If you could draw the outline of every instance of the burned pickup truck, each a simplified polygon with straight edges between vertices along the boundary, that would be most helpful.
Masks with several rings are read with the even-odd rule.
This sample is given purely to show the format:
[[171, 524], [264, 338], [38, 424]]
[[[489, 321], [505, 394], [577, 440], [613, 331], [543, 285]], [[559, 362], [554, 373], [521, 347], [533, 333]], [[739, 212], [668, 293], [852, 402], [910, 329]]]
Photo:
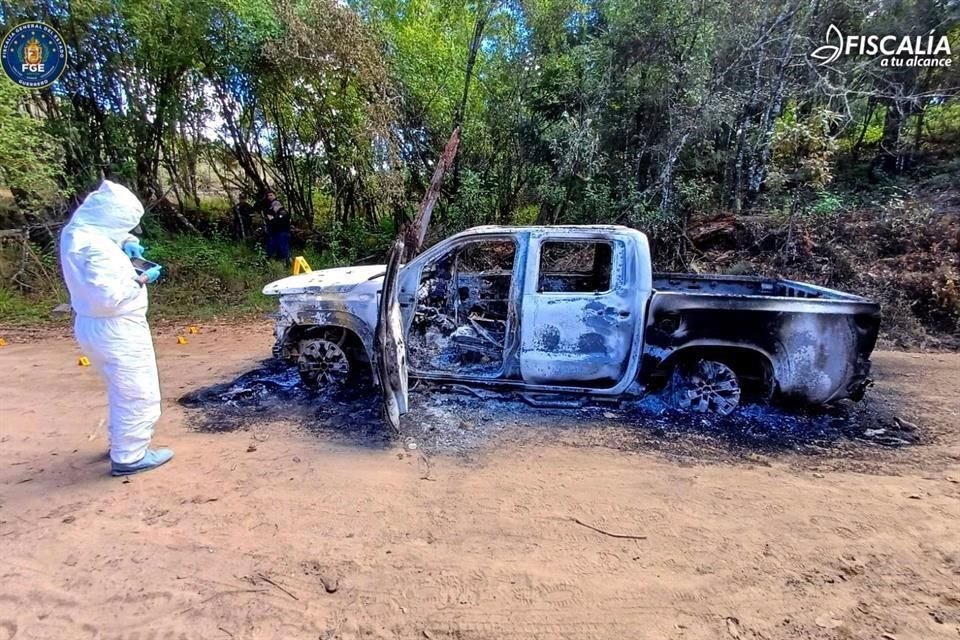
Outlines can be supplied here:
[[392, 412], [406, 412], [406, 375], [431, 381], [512, 389], [534, 402], [560, 397], [635, 396], [660, 390], [680, 409], [728, 415], [746, 397], [820, 404], [864, 395], [880, 320], [879, 305], [857, 296], [794, 281], [757, 277], [653, 273], [647, 236], [623, 226], [487, 227], [472, 228], [436, 244], [405, 265], [342, 267], [292, 276], [266, 285], [263, 293], [280, 296], [274, 355], [295, 361], [306, 384], [340, 385], [359, 375], [386, 376], [378, 363], [378, 328], [394, 336], [388, 347], [394, 381], [385, 385], [398, 395]]

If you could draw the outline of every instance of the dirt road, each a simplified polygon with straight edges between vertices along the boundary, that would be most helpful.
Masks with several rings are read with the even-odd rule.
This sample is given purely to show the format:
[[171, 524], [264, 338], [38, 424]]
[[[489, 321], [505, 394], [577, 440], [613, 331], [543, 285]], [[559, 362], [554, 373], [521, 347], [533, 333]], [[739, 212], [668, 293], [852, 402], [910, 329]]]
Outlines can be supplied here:
[[448, 406], [425, 395], [405, 437], [390, 440], [367, 422], [350, 427], [369, 402], [338, 412], [335, 402], [320, 400], [295, 420], [255, 406], [244, 414], [183, 408], [176, 399], [257, 367], [271, 345], [268, 326], [206, 328], [180, 346], [170, 329], [156, 336], [166, 407], [155, 442], [175, 447], [178, 457], [164, 469], [124, 481], [106, 476], [105, 400], [95, 372], [77, 365], [78, 350], [67, 337], [0, 347], [0, 640], [35, 638], [314, 638], [611, 638], [746, 639], [805, 638], [960, 639], [960, 356], [878, 353], [873, 407], [918, 423], [920, 444], [895, 448], [868, 441], [876, 426], [801, 443], [751, 439], [731, 438], [721, 429], [671, 431], [670, 427], [621, 422], [619, 409], [491, 415], [491, 400]]

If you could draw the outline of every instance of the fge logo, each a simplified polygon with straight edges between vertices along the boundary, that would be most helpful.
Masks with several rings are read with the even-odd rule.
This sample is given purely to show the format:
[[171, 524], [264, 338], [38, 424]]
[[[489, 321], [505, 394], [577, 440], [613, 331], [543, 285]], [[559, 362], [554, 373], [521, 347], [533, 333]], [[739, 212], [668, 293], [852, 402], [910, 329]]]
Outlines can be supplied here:
[[46, 24], [37, 22], [27, 22], [16, 26], [6, 35], [0, 47], [0, 61], [7, 76], [16, 83], [27, 88], [44, 88], [57, 80], [66, 68], [67, 52], [65, 42], [58, 32]]

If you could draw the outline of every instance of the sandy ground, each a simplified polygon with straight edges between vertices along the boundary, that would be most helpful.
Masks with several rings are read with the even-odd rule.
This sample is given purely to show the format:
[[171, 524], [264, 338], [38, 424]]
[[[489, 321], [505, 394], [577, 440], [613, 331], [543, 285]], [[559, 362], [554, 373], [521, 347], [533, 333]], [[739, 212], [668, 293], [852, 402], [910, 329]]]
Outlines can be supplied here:
[[[12, 638], [421, 638], [667, 638], [702, 639], [809, 638], [960, 639], [960, 355], [878, 353], [875, 398], [920, 425], [921, 444], [896, 449], [860, 442], [755, 449], [710, 434], [680, 447], [665, 446], [671, 435], [568, 415], [555, 419], [578, 425], [552, 430], [553, 417], [528, 426], [523, 416], [468, 450], [409, 448], [410, 438], [342, 437], [267, 413], [230, 432], [198, 431], [196, 409], [183, 409], [176, 398], [254, 368], [270, 349], [268, 325], [206, 328], [180, 346], [169, 328], [156, 336], [166, 405], [155, 442], [175, 447], [178, 456], [166, 468], [125, 481], [107, 476], [104, 397], [95, 371], [77, 366], [78, 349], [67, 337], [7, 344], [0, 352], [0, 640]], [[644, 539], [617, 538], [589, 529], [573, 519], [609, 532]], [[469, 431], [470, 422], [448, 427]]]

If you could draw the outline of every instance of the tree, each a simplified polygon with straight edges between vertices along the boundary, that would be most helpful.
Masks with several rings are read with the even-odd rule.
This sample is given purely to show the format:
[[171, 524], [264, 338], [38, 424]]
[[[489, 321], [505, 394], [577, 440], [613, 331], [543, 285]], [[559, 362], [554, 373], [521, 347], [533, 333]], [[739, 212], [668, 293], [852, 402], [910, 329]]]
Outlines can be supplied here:
[[27, 108], [30, 98], [30, 92], [4, 80], [0, 85], [0, 176], [3, 182], [11, 191], [24, 221], [36, 220], [40, 209], [56, 201], [59, 197], [63, 149], [58, 141], [47, 130], [43, 120], [30, 115]]

